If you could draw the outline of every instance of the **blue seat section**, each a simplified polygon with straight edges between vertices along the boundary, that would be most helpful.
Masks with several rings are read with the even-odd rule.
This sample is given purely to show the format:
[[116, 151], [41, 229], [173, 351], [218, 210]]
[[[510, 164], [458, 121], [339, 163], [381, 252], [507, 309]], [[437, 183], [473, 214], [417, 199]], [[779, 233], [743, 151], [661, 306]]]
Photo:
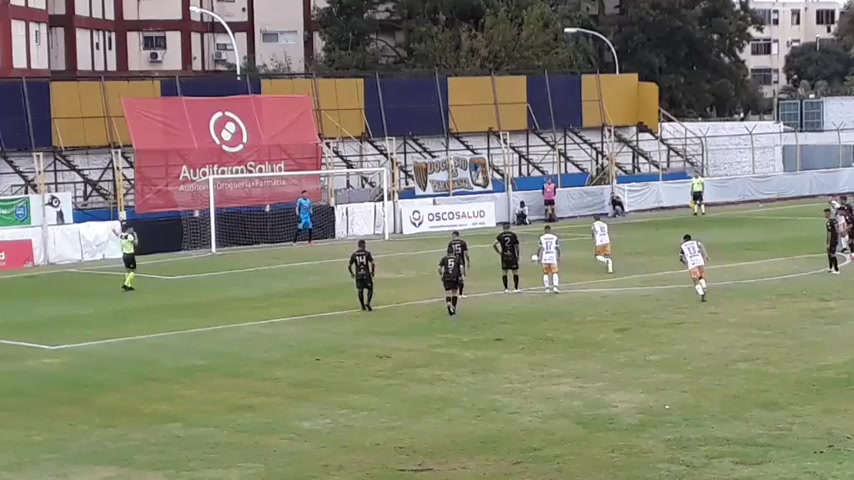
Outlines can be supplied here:
[[[448, 83], [446, 77], [412, 78], [382, 78], [370, 77], [365, 80], [365, 112], [370, 134], [374, 137], [418, 135], [444, 135], [445, 124], [449, 117], [448, 92]], [[385, 115], [385, 124], [383, 120], [383, 111]]]
[[246, 76], [240, 80], [233, 78], [224, 77], [222, 78], [183, 78], [179, 79], [173, 78], [161, 80], [161, 97], [185, 96], [192, 97], [217, 97], [256, 94], [262, 94], [260, 78], [250, 79]]
[[617, 176], [617, 180], [619, 184], [649, 182], [658, 182], [659, 180], [668, 181], [689, 179], [691, 177], [685, 172], [677, 172], [673, 173], [667, 173], [660, 177], [659, 174], [651, 174], [631, 175]]
[[[572, 127], [583, 128], [582, 97], [582, 77], [578, 75], [528, 75], [527, 80], [527, 100], [530, 107], [528, 118], [528, 127], [532, 129], [538, 127], [542, 130], [548, 130], [552, 128], [552, 113], [554, 117], [554, 128], [561, 129]], [[548, 105], [551, 97], [552, 108]]]
[[[6, 150], [28, 150], [36, 148], [50, 148], [52, 144], [51, 111], [51, 103], [50, 84], [46, 81], [32, 81], [12, 80], [0, 82], [0, 139], [0, 144]], [[30, 136], [32, 126], [32, 142]]]

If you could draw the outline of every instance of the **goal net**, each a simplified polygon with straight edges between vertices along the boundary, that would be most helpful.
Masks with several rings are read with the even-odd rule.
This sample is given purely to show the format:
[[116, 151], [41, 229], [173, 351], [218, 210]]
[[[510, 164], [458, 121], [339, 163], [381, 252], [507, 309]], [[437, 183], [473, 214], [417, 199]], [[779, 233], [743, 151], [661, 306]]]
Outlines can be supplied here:
[[[294, 172], [215, 175], [199, 180], [193, 185], [194, 195], [186, 200], [196, 205], [205, 204], [209, 209], [184, 211], [183, 220], [183, 246], [185, 250], [206, 249], [214, 253], [225, 248], [254, 246], [298, 242], [319, 241], [342, 237], [377, 236], [387, 239], [389, 235], [389, 180], [387, 170], [383, 168], [348, 169]], [[302, 197], [311, 203], [310, 211], [298, 211], [297, 204]]]

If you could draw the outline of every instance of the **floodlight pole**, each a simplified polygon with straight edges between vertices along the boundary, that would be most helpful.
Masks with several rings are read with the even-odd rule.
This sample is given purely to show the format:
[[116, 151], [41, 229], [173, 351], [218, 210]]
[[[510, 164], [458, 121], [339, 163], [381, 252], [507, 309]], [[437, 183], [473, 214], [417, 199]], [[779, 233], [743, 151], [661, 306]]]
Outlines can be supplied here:
[[611, 51], [615, 64], [615, 73], [620, 75], [619, 61], [617, 55], [616, 50], [611, 41], [606, 37], [600, 33], [595, 31], [582, 28], [572, 27], [564, 28], [564, 33], [568, 34], [572, 34], [581, 33], [591, 35], [596, 37], [602, 40], [607, 44]]
[[241, 66], [242, 60], [234, 34], [226, 21], [219, 15], [209, 10], [201, 8], [197, 6], [191, 5], [189, 8], [190, 12], [202, 15], [207, 15], [213, 18], [223, 26], [231, 42], [236, 58], [236, 73], [239, 78], [241, 72]]

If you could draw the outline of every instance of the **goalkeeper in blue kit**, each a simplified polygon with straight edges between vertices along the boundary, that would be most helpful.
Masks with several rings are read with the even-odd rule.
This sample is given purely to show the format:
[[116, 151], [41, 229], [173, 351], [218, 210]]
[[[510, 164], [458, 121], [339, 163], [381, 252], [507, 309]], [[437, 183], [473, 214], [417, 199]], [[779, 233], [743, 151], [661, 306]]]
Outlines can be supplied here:
[[301, 197], [297, 200], [296, 207], [296, 214], [300, 220], [293, 239], [293, 243], [296, 244], [300, 234], [303, 230], [307, 230], [308, 236], [308, 243], [312, 245], [313, 235], [313, 206], [311, 200], [307, 198], [307, 191], [301, 191]]

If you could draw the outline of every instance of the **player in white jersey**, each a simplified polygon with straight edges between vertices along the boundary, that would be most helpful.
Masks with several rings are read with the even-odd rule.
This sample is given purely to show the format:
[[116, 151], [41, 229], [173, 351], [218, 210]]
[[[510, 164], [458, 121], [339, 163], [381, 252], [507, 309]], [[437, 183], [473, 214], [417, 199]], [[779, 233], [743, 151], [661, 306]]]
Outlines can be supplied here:
[[846, 254], [849, 253], [849, 231], [850, 225], [848, 225], [844, 210], [837, 207], [835, 215], [836, 216], [839, 239], [839, 248], [841, 252]]
[[609, 232], [608, 225], [601, 221], [600, 215], [594, 215], [594, 220], [592, 228], [592, 235], [595, 246], [595, 256], [596, 260], [606, 265], [608, 273], [613, 273], [613, 262], [611, 258], [611, 253]]
[[543, 267], [543, 280], [546, 291], [558, 292], [559, 280], [559, 265], [561, 253], [559, 241], [558, 237], [551, 233], [551, 227], [547, 225], [544, 230], [544, 234], [539, 239], [538, 257]]
[[706, 290], [705, 265], [709, 259], [705, 247], [699, 241], [693, 240], [690, 234], [683, 235], [683, 242], [680, 248], [680, 262], [686, 266], [693, 280], [695, 289], [700, 296], [702, 302], [706, 302]]

